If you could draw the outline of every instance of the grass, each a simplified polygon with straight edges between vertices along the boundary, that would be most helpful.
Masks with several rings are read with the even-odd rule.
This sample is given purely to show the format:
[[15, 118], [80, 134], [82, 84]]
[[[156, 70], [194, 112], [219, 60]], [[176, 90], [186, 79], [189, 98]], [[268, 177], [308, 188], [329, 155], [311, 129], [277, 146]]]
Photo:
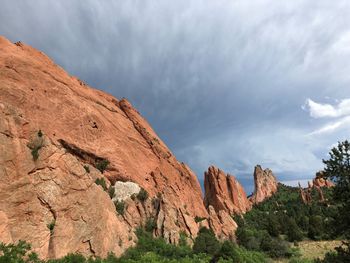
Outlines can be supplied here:
[[[325, 254], [330, 251], [339, 246], [343, 243], [339, 240], [316, 241], [307, 240], [309, 241], [302, 241], [298, 243], [298, 246], [301, 256], [300, 258], [304, 259], [313, 260], [319, 258], [324, 258]], [[277, 259], [272, 262], [276, 263], [287, 263], [291, 260], [289, 259]]]
[[300, 253], [301, 251], [302, 257], [303, 257], [311, 259], [319, 258], [323, 258], [326, 253], [341, 245], [343, 241], [337, 240], [331, 240], [327, 241], [303, 241], [299, 243]]

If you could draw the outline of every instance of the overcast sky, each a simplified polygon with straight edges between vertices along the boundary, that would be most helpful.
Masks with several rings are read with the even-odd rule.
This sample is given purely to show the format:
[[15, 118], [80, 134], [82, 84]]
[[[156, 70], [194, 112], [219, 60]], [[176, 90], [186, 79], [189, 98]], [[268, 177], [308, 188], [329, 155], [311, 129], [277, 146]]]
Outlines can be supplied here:
[[23, 41], [46, 53], [71, 74], [79, 77], [93, 87], [109, 92], [118, 98], [127, 97], [150, 123], [179, 159], [189, 164], [201, 181], [208, 166], [213, 164], [235, 175], [251, 191], [253, 167], [257, 164], [271, 168], [280, 180], [291, 184], [312, 178], [317, 170], [322, 168], [322, 158], [326, 158], [330, 147], [338, 141], [350, 137], [350, 1], [250, 1], [218, 0], [212, 1], [186, 0], [166, 1], [126, 0], [36, 1], [2, 0], [0, 11], [0, 34], [14, 41]]

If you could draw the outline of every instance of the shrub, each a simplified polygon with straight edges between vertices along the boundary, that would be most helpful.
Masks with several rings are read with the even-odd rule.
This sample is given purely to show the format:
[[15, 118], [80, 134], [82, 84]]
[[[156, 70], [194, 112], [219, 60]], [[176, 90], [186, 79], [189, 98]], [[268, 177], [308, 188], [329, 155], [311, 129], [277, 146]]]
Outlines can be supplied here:
[[205, 253], [210, 255], [214, 255], [218, 252], [220, 248], [220, 244], [218, 240], [216, 238], [214, 232], [210, 229], [203, 227], [201, 227], [196, 238], [194, 242], [193, 248], [193, 252], [197, 254], [201, 253]]
[[37, 254], [33, 253], [27, 253], [29, 252], [31, 248], [30, 244], [29, 244], [24, 241], [20, 240], [17, 244], [8, 244], [0, 243], [0, 263], [22, 263], [26, 262], [37, 263], [41, 262], [38, 258]]
[[290, 218], [288, 224], [288, 228], [287, 233], [288, 239], [290, 242], [297, 241], [301, 241], [303, 237], [303, 235], [300, 229], [296, 223], [294, 219], [295, 218]]
[[47, 227], [50, 231], [51, 236], [52, 235], [55, 227], [55, 219], [53, 220], [48, 224], [47, 223]]
[[96, 169], [98, 169], [102, 174], [105, 171], [110, 163], [108, 160], [104, 159], [99, 161], [96, 163]]
[[141, 189], [137, 195], [137, 198], [142, 202], [146, 201], [148, 197], [149, 196], [147, 191], [143, 188], [141, 188]]
[[228, 263], [234, 262], [241, 263], [254, 263], [258, 262], [261, 263], [268, 262], [267, 258], [261, 253], [257, 252], [249, 251], [243, 248], [241, 248], [229, 241], [225, 241], [222, 245], [221, 248], [217, 254], [213, 259], [211, 262]]
[[97, 178], [95, 181], [96, 184], [102, 186], [103, 190], [106, 191], [107, 189], [106, 183], [104, 178]]
[[145, 226], [145, 230], [148, 232], [153, 232], [153, 231], [157, 226], [156, 221], [152, 218], [148, 218], [146, 221]]
[[43, 146], [43, 134], [40, 129], [37, 133], [37, 134], [36, 138], [33, 138], [27, 145], [27, 147], [31, 149], [31, 153], [34, 161], [38, 160], [39, 156], [39, 151]]
[[41, 147], [40, 148], [36, 148], [32, 149], [31, 153], [34, 161], [36, 161], [39, 157], [39, 151]]
[[125, 203], [124, 201], [120, 201], [116, 200], [115, 202], [114, 200], [114, 203], [116, 210], [119, 215], [124, 215], [125, 209]]
[[115, 188], [112, 186], [110, 186], [108, 190], [108, 193], [111, 199], [113, 199], [115, 192]]
[[196, 216], [195, 218], [195, 222], [197, 223], [201, 222], [207, 218], [203, 217]]

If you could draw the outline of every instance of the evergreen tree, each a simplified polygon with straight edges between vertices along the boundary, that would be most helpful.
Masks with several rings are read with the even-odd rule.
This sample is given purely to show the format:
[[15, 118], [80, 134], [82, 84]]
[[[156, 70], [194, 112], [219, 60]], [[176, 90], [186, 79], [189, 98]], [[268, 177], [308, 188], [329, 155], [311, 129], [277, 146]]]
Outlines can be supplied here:
[[215, 255], [219, 250], [220, 248], [220, 244], [218, 240], [217, 240], [213, 231], [204, 227], [202, 227], [199, 231], [197, 236], [194, 242], [193, 249], [194, 253], [198, 254], [199, 253], [206, 253], [211, 255]]

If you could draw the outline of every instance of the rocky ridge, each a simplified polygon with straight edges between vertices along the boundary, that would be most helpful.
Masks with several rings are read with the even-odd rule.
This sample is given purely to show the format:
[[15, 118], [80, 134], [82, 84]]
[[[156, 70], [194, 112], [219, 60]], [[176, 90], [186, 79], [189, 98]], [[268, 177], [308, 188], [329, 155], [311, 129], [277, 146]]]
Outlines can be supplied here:
[[260, 165], [256, 165], [254, 171], [254, 178], [255, 190], [253, 194], [249, 199], [253, 204], [257, 204], [263, 201], [267, 198], [271, 196], [277, 191], [278, 183], [278, 182], [272, 171], [268, 168], [264, 170], [262, 168]]
[[[193, 240], [201, 226], [210, 227], [220, 239], [234, 239], [237, 226], [230, 215], [248, 211], [251, 207], [242, 186], [234, 178], [213, 167], [209, 169], [204, 203], [198, 179], [188, 166], [179, 162], [146, 121], [126, 99], [119, 100], [103, 92], [91, 88], [76, 77], [71, 77], [43, 53], [20, 42], [14, 44], [0, 36], [0, 242], [15, 242], [21, 239], [29, 242], [41, 258], [57, 258], [71, 252], [104, 257], [111, 251], [119, 255], [138, 240], [133, 231], [136, 227], [144, 225], [150, 219], [155, 221], [154, 235], [164, 237], [169, 243], [177, 243], [181, 232], [187, 234], [189, 243]], [[272, 173], [262, 176], [254, 176], [256, 181], [256, 200], [263, 200], [274, 192], [273, 179], [268, 179]], [[105, 181], [105, 187], [121, 192], [112, 195], [103, 187], [95, 183], [97, 179]], [[117, 214], [113, 201], [123, 202], [125, 208], [122, 213]], [[142, 200], [133, 197], [143, 188], [149, 197]]]
[[316, 173], [315, 177], [312, 181], [312, 182], [308, 181], [308, 187], [306, 188], [302, 188], [300, 184], [301, 183], [298, 183], [299, 187], [300, 196], [304, 204], [310, 204], [312, 201], [312, 192], [314, 188], [317, 191], [318, 195], [318, 200], [319, 202], [323, 202], [327, 201], [325, 200], [322, 188], [329, 188], [334, 187], [334, 183], [331, 181], [325, 178], [325, 174], [324, 171], [320, 171]]

